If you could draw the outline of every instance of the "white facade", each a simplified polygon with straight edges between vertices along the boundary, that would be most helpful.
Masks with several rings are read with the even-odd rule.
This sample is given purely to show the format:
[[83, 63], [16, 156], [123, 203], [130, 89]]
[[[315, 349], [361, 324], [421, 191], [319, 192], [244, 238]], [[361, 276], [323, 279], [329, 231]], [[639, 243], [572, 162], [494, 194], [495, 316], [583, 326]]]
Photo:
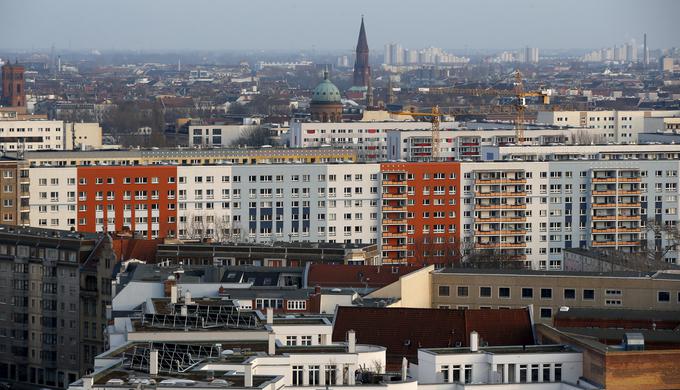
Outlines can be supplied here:
[[257, 127], [256, 125], [196, 125], [194, 126], [189, 126], [188, 146], [192, 147], [229, 147], [235, 141]]
[[378, 238], [379, 184], [378, 180], [379, 164], [312, 164], [306, 165], [287, 164], [283, 165], [243, 166], [178, 166], [178, 236], [189, 237], [195, 234], [197, 229], [210, 229], [218, 234], [220, 229], [227, 229], [221, 238], [256, 242], [295, 241], [354, 243], [376, 243]]
[[[431, 130], [431, 123], [427, 122], [401, 121], [377, 121], [375, 122], [348, 122], [332, 123], [310, 122], [292, 122], [289, 131], [289, 142], [291, 147], [319, 147], [325, 145], [344, 147], [356, 150], [360, 161], [384, 161], [388, 159], [387, 142], [387, 132], [392, 131], [398, 131]], [[452, 129], [457, 127], [457, 122], [441, 122], [440, 129]]]
[[65, 150], [65, 143], [64, 125], [62, 121], [40, 120], [25, 120], [23, 121], [0, 121], [0, 150], [5, 151], [58, 150]]
[[559, 126], [580, 127], [595, 129], [606, 130], [605, 142], [626, 143], [638, 143], [638, 134], [645, 131], [645, 118], [654, 117], [668, 117], [680, 115], [680, 111], [663, 110], [655, 110], [653, 111], [542, 111], [538, 113], [536, 123]]
[[[562, 382], [574, 384], [578, 383], [583, 371], [583, 358], [580, 352], [564, 350], [559, 346], [529, 346], [524, 350], [520, 347], [501, 347], [481, 348], [477, 351], [472, 351], [468, 348], [434, 349], [422, 349], [418, 351], [418, 363], [416, 371], [419, 385], [448, 384], [459, 384], [455, 389], [465, 389], [467, 384], [476, 389], [481, 385], [493, 385], [493, 389], [505, 387], [500, 384], [543, 384], [550, 388], [561, 389], [553, 386]], [[543, 388], [539, 386], [530, 388]]]
[[[440, 132], [441, 145], [440, 150], [440, 156], [446, 160], [460, 160], [464, 161], [471, 160], [489, 160], [494, 159], [481, 152], [484, 146], [514, 144], [516, 133], [513, 128], [501, 129], [475, 130], [467, 129], [445, 130]], [[431, 161], [431, 130], [421, 130], [419, 131], [387, 131], [387, 160], [392, 161], [404, 160], [409, 161]], [[526, 144], [535, 145], [547, 145], [557, 143], [570, 143], [577, 142], [581, 133], [586, 131], [593, 136], [604, 135], [604, 132], [596, 129], [532, 129], [525, 131]]]
[[31, 168], [29, 176], [30, 212], [29, 216], [30, 226], [64, 230], [69, 230], [77, 227], [77, 167], [65, 167], [63, 168]]

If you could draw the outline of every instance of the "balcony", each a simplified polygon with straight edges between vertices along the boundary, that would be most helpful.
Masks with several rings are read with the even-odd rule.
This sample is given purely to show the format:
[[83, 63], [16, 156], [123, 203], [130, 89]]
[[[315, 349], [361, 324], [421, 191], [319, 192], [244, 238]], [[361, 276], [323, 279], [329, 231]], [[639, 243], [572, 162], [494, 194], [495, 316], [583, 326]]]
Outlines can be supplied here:
[[592, 193], [593, 196], [615, 195], [616, 195], [616, 191], [614, 190], [603, 190], [601, 191], [597, 190], [593, 190]]
[[616, 208], [618, 204], [614, 203], [592, 203], [592, 207], [597, 208]]
[[605, 234], [616, 233], [617, 229], [615, 228], [593, 228], [592, 231], [593, 234]]
[[618, 180], [620, 182], [633, 183], [640, 182], [642, 178], [638, 177], [619, 177]]
[[383, 206], [382, 209], [383, 212], [405, 212], [407, 211], [407, 207], [405, 206]]
[[503, 222], [526, 222], [526, 217], [487, 217], [489, 218], [481, 217], [475, 217], [475, 221], [481, 222], [482, 223]]
[[526, 204], [516, 204], [512, 205], [504, 204], [502, 205], [475, 205], [475, 210], [485, 210], [504, 209], [526, 209]]
[[526, 197], [527, 193], [525, 192], [476, 192], [474, 193], [475, 197], [485, 198], [496, 197]]
[[592, 180], [592, 182], [599, 183], [615, 183], [616, 181], [616, 177], [594, 177]]
[[475, 231], [475, 235], [497, 236], [508, 235], [525, 235], [527, 231], [523, 230], [501, 230], [481, 231], [477, 231], [479, 230]]
[[515, 179], [507, 178], [497, 179], [493, 179], [477, 178], [474, 183], [483, 184], [526, 184], [527, 180], [525, 179]]
[[406, 219], [383, 219], [382, 222], [383, 225], [406, 225], [407, 223]]
[[618, 190], [618, 194], [621, 195], [639, 195], [641, 194], [641, 190]]
[[407, 181], [405, 180], [401, 181], [383, 180], [382, 185], [385, 186], [405, 186], [407, 185]]
[[383, 238], [403, 238], [408, 235], [407, 234], [404, 230], [404, 232], [383, 232], [382, 235]]
[[383, 245], [382, 248], [383, 251], [406, 251], [407, 249], [408, 248], [404, 245], [397, 246], [393, 245]]
[[485, 249], [512, 248], [522, 248], [526, 247], [526, 243], [509, 243], [502, 242], [498, 243], [476, 243], [475, 246], [476, 248]]
[[383, 198], [394, 199], [405, 199], [407, 198], [407, 194], [405, 193], [401, 193], [395, 194], [397, 193], [384, 193], [382, 194]]

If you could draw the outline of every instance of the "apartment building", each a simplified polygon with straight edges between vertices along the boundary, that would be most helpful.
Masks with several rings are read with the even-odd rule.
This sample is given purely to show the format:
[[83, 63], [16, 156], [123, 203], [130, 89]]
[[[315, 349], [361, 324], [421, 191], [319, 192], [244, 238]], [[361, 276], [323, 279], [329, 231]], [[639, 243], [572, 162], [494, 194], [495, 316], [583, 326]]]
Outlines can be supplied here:
[[588, 272], [510, 270], [476, 269], [461, 269], [451, 268], [432, 273], [432, 308], [459, 308], [482, 309], [515, 308], [532, 306], [534, 321], [551, 325], [554, 315], [559, 311], [570, 307], [579, 308], [618, 308], [622, 309], [676, 311], [680, 310], [680, 275], [669, 271], [646, 273], [625, 271], [602, 273]]
[[460, 258], [459, 254], [460, 246], [459, 219], [461, 207], [459, 191], [460, 185], [460, 163], [385, 163], [380, 166], [382, 177], [381, 229], [383, 262], [390, 263], [412, 262], [419, 263], [452, 263]]
[[295, 164], [246, 166], [215, 165], [211, 166], [159, 166], [49, 167], [32, 168], [35, 174], [31, 179], [31, 225], [91, 232], [120, 231], [125, 227], [138, 234], [147, 237], [213, 238], [246, 242], [300, 241], [340, 243], [377, 243], [380, 189], [378, 164], [337, 165], [327, 164], [306, 165], [303, 171]]
[[0, 379], [25, 385], [63, 387], [93, 368], [93, 357], [108, 348], [104, 330], [106, 326], [106, 306], [111, 300], [111, 274], [116, 261], [110, 242], [97, 235], [2, 225], [0, 231], [0, 338]]
[[646, 128], [645, 123], [648, 118], [671, 117], [680, 115], [680, 111], [676, 110], [629, 111], [544, 111], [538, 112], [536, 122], [541, 124], [570, 127], [576, 127], [607, 131], [605, 135], [604, 142], [629, 143], [638, 143], [638, 134], [644, 132]]
[[46, 150], [64, 150], [65, 137], [64, 124], [62, 121], [45, 120], [28, 120], [22, 121], [4, 120], [0, 122], [0, 150], [5, 151]]
[[189, 147], [196, 147], [219, 148], [232, 146], [233, 142], [246, 135], [253, 130], [257, 129], [258, 125], [192, 125], [188, 127], [188, 143]]
[[141, 165], [212, 165], [216, 164], [227, 165], [280, 164], [351, 162], [356, 160], [356, 152], [347, 149], [327, 148], [291, 149], [287, 148], [232, 149], [226, 148], [204, 149], [179, 149], [153, 149], [119, 150], [58, 151], [27, 152], [23, 154], [24, 159], [29, 162], [31, 167], [44, 166], [63, 166], [116, 165], [128, 166]]
[[2, 188], [0, 195], [2, 222], [3, 224], [24, 226], [29, 224], [29, 201], [30, 197], [29, 190], [29, 172], [27, 162], [4, 156], [0, 158], [0, 188]]
[[[507, 145], [513, 145], [517, 143], [515, 130], [511, 128], [499, 129], [462, 129], [440, 131], [440, 158], [446, 161], [467, 161], [494, 160], [493, 156], [486, 153], [485, 149]], [[432, 160], [432, 134], [430, 130], [397, 131], [387, 131], [387, 161], [401, 161], [426, 162]], [[525, 134], [525, 145], [543, 145], [566, 144], [577, 142], [586, 134], [593, 139], [604, 138], [605, 130], [595, 129], [526, 129]]]
[[[327, 145], [345, 148], [356, 151], [359, 161], [384, 161], [388, 159], [387, 134], [391, 131], [405, 132], [416, 131], [429, 131], [431, 127], [431, 122], [401, 121], [394, 121], [363, 121], [334, 123], [312, 122], [292, 122], [289, 131], [289, 143], [291, 147], [299, 148], [318, 147]], [[457, 128], [458, 124], [454, 122], [441, 122], [440, 129], [444, 130]]]
[[678, 222], [679, 148], [673, 145], [610, 145], [602, 148], [553, 146], [503, 147], [494, 152], [502, 161], [468, 161], [431, 163], [335, 164], [331, 163], [235, 165], [231, 164], [187, 165], [89, 165], [35, 166], [28, 168], [29, 219], [30, 226], [89, 231], [119, 231], [126, 227], [145, 237], [211, 238], [221, 241], [270, 243], [275, 241], [379, 244], [382, 257], [392, 263], [450, 264], [467, 255], [492, 255], [515, 260], [535, 269], [562, 269], [563, 248], [593, 248], [637, 252], [641, 245], [669, 249], [664, 255], [667, 262], [677, 263], [678, 255], [671, 236], [650, 234], [651, 228], [658, 225], [673, 229]]
[[98, 149], [102, 148], [102, 128], [96, 123], [66, 123], [62, 121], [39, 119], [16, 120], [10, 119], [0, 119], [0, 151], [9, 152], [18, 152], [50, 150]]

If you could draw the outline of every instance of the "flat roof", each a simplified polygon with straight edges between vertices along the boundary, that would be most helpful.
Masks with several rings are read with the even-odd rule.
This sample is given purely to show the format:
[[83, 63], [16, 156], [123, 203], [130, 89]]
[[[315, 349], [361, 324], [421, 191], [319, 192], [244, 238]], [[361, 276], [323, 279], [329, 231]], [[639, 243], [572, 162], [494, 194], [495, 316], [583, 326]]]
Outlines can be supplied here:
[[676, 273], [664, 271], [651, 272], [627, 271], [597, 272], [565, 271], [532, 270], [526, 269], [499, 269], [453, 268], [449, 267], [441, 270], [435, 271], [435, 273], [446, 274], [483, 275], [518, 276], [531, 276], [554, 277], [584, 277], [607, 278], [658, 279], [680, 280], [680, 273]]
[[421, 351], [437, 355], [476, 353], [505, 354], [553, 353], [575, 353], [576, 351], [569, 346], [557, 344], [555, 345], [542, 345], [498, 346], [493, 346], [479, 347], [477, 352], [471, 351], [469, 347], [445, 348], [425, 348], [419, 350]]

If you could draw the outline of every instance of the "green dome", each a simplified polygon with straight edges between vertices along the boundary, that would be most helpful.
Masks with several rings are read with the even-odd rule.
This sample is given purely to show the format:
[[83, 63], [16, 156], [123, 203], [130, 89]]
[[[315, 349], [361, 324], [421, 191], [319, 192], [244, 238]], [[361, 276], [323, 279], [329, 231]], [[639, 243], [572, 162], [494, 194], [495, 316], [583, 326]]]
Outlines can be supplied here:
[[312, 103], [341, 103], [341, 97], [339, 89], [329, 80], [326, 73], [323, 81], [317, 85], [313, 91], [312, 96]]

